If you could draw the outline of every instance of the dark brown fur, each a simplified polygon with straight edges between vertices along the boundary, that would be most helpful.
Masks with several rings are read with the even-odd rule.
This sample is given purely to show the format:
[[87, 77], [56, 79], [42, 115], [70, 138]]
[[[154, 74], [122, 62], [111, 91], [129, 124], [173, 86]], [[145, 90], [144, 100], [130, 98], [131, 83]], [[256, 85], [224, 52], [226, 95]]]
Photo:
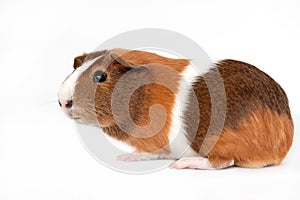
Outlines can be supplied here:
[[[193, 149], [201, 155], [208, 157], [211, 162], [217, 166], [229, 161], [234, 160], [236, 165], [246, 167], [260, 167], [270, 165], [276, 165], [280, 163], [287, 153], [292, 143], [293, 133], [293, 124], [288, 104], [288, 100], [285, 93], [279, 85], [265, 73], [253, 66], [243, 62], [231, 60], [223, 60], [217, 64], [217, 67], [198, 79], [194, 84], [194, 91], [199, 101], [200, 117], [200, 121], [197, 133], [195, 137], [189, 134], [191, 127], [188, 126], [189, 122], [193, 120], [193, 106], [189, 105], [185, 114], [185, 119], [187, 126], [187, 136]], [[215, 121], [211, 121], [212, 110], [211, 95], [210, 93], [212, 91], [216, 93], [222, 92], [223, 85], [218, 78], [220, 74], [225, 88], [226, 96], [226, 112], [224, 124], [224, 128], [220, 129], [218, 123], [222, 123], [222, 116]], [[215, 110], [222, 110], [223, 104], [214, 103]], [[215, 131], [206, 138], [209, 126]], [[206, 85], [214, 86], [212, 90], [210, 91]]]

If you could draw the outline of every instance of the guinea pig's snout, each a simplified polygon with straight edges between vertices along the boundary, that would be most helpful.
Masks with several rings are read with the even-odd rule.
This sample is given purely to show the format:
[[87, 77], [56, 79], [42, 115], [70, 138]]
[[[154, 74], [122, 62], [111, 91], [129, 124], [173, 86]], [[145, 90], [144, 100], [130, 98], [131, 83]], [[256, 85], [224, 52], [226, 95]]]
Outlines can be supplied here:
[[62, 101], [58, 100], [58, 102], [60, 106], [60, 107], [67, 108], [71, 108], [73, 104], [73, 101], [71, 100]]

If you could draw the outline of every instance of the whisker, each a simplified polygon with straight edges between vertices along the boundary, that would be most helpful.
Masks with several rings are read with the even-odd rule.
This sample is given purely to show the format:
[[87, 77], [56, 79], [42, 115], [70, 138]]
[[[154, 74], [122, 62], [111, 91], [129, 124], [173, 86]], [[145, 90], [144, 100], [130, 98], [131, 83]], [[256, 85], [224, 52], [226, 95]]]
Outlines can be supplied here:
[[54, 103], [58, 103], [58, 100], [49, 100], [51, 101], [47, 101], [40, 103], [40, 106], [43, 106]]

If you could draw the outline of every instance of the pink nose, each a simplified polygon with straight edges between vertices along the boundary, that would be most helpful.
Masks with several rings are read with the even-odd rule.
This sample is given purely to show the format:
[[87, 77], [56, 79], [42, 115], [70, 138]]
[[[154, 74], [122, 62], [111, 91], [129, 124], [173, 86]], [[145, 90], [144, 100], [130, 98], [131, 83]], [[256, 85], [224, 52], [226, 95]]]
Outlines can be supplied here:
[[61, 107], [63, 106], [63, 107], [67, 108], [71, 108], [73, 104], [73, 101], [72, 100], [62, 101], [59, 100], [58, 102]]

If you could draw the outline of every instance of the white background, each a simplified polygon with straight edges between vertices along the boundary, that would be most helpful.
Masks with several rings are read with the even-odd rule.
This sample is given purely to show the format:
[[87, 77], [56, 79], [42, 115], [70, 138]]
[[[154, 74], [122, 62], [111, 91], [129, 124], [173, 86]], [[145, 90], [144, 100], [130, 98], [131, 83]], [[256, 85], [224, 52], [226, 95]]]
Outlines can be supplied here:
[[[300, 5], [298, 0], [272, 1], [261, 0], [243, 1], [234, 0], [220, 1], [213, 0], [201, 1], [174, 1], [153, 1], [72, 1], [68, 2], [56, 1], [11, 1], [5, 0], [0, 2], [0, 156], [0, 200], [19, 199], [25, 200], [46, 199], [118, 199], [231, 199], [299, 199], [300, 195], [299, 127], [300, 113], [299, 73], [300, 21]], [[290, 99], [291, 109], [295, 118], [296, 127], [294, 144], [288, 156], [281, 166], [255, 170], [236, 168], [219, 171], [181, 171], [166, 169], [153, 174], [141, 175], [131, 175], [118, 173], [101, 165], [88, 154], [80, 142], [73, 123], [63, 115], [57, 104], [56, 93], [61, 82], [72, 70], [72, 61], [75, 56], [84, 52], [91, 51], [108, 38], [125, 31], [149, 27], [170, 29], [181, 33], [191, 38], [203, 47], [213, 60], [231, 58], [245, 61], [255, 65], [269, 74], [285, 89]]]

